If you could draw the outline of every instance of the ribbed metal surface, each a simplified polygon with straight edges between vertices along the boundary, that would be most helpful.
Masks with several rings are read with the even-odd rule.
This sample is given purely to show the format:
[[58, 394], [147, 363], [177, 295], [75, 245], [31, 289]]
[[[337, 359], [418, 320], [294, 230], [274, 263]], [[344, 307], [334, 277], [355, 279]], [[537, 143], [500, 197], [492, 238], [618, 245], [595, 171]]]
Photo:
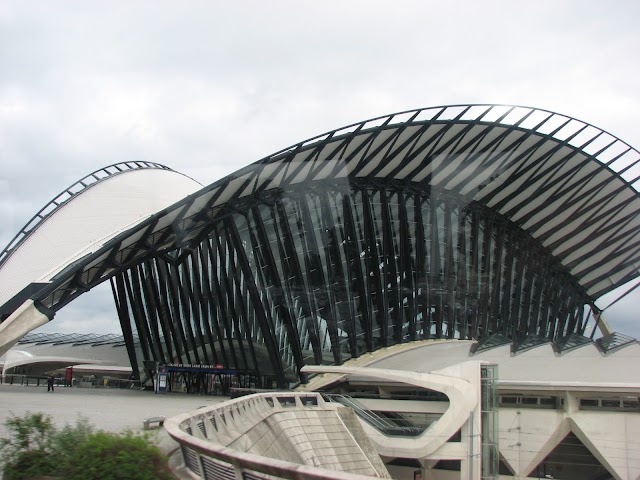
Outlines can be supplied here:
[[184, 460], [186, 467], [196, 474], [201, 476], [201, 471], [200, 460], [198, 454], [190, 448], [181, 445]]
[[232, 465], [227, 465], [222, 462], [208, 458], [203, 456], [201, 457], [203, 469], [203, 478], [206, 480], [236, 480], [235, 471]]
[[294, 380], [303, 364], [335, 364], [385, 346], [424, 339], [484, 339], [500, 333], [519, 349], [527, 348], [526, 340], [538, 336], [549, 341], [584, 332], [590, 298], [568, 271], [536, 240], [493, 211], [478, 204], [460, 204], [458, 198], [396, 182], [369, 184], [354, 182], [349, 187], [319, 181], [312, 187], [281, 190], [279, 194], [230, 202], [234, 213], [211, 225], [208, 235], [193, 249], [176, 251], [176, 255], [152, 258], [116, 277], [117, 303], [128, 307], [123, 323], [130, 323], [156, 361], [223, 365], [260, 374], [277, 375], [279, 382]]
[[257, 472], [253, 472], [247, 471], [246, 470], [242, 472], [242, 476], [243, 480], [261, 480], [265, 479], [272, 478], [271, 476]]
[[96, 272], [108, 275], [147, 256], [192, 244], [210, 228], [211, 221], [228, 212], [224, 207], [230, 200], [327, 179], [346, 184], [357, 178], [373, 182], [379, 179], [392, 179], [414, 184], [425, 190], [434, 188], [489, 207], [517, 225], [551, 251], [583, 286], [592, 298], [596, 298], [638, 276], [637, 264], [640, 260], [640, 198], [637, 192], [639, 152], [620, 140], [586, 123], [551, 112], [531, 108], [483, 105], [465, 105], [431, 108], [394, 114], [345, 127], [300, 143], [257, 162], [183, 200], [123, 235], [102, 250], [88, 257], [57, 281], [42, 298], [48, 307], [57, 309], [82, 292], [77, 287], [96, 284]]
[[496, 333], [510, 338], [516, 348], [526, 348], [529, 336], [553, 341], [585, 330], [586, 311], [598, 297], [640, 275], [640, 197], [637, 190], [640, 153], [623, 142], [591, 125], [551, 112], [522, 107], [463, 105], [416, 110], [365, 121], [300, 143], [242, 169], [149, 218], [59, 274], [35, 299], [46, 309], [57, 310], [88, 289], [115, 275], [114, 287], [120, 318], [147, 346], [142, 355], [157, 361], [184, 359], [267, 372], [283, 383], [305, 363], [339, 363], [382, 346], [423, 338], [485, 338]]
[[43, 222], [72, 199], [86, 189], [110, 177], [127, 171], [141, 169], [159, 169], [173, 171], [169, 167], [156, 163], [141, 161], [136, 161], [132, 162], [124, 162], [108, 166], [95, 171], [84, 177], [68, 187], [57, 195], [36, 213], [14, 237], [4, 249], [0, 253], [0, 267], [13, 252], [19, 247], [21, 243], [39, 227], [42, 222]]

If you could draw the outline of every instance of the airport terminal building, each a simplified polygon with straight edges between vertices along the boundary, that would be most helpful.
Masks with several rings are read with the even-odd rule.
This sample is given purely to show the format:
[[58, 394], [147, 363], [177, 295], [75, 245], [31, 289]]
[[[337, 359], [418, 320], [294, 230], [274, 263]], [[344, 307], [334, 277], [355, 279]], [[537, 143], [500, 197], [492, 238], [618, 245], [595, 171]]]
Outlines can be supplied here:
[[[640, 376], [631, 369], [640, 355], [635, 339], [610, 331], [597, 300], [640, 275], [640, 195], [637, 190], [640, 152], [605, 131], [575, 119], [540, 109], [488, 105], [462, 105], [413, 110], [362, 122], [292, 145], [206, 187], [164, 166], [145, 162], [117, 163], [86, 176], [46, 205], [16, 236], [0, 255], [0, 355], [30, 331], [52, 319], [57, 311], [98, 284], [110, 281], [134, 378], [146, 382], [157, 365], [221, 368], [239, 373], [257, 388], [290, 388], [323, 371], [343, 376], [322, 385], [344, 394], [354, 390], [380, 395], [390, 390], [378, 376], [365, 383], [361, 367], [434, 373], [469, 361], [480, 362], [475, 374], [460, 370], [461, 378], [480, 374], [483, 364], [498, 364], [497, 394], [501, 399], [499, 436], [514, 442], [495, 449], [492, 470], [482, 470], [483, 478], [554, 475], [558, 478], [636, 478], [640, 473], [640, 452], [616, 430], [607, 448], [588, 438], [601, 434], [575, 419], [587, 411], [617, 418], [638, 434]], [[401, 452], [380, 453], [399, 479], [420, 470], [427, 478], [460, 478], [479, 459], [467, 458], [443, 439], [440, 446], [403, 457]], [[509, 437], [502, 429], [504, 415], [513, 429], [512, 407], [526, 404], [552, 409], [558, 424], [532, 442]], [[563, 444], [576, 437], [586, 464], [552, 471], [571, 452]], [[459, 418], [458, 435], [470, 435], [469, 411]], [[370, 398], [357, 404], [369, 412], [382, 407]], [[539, 449], [538, 454], [522, 454], [523, 445]]]

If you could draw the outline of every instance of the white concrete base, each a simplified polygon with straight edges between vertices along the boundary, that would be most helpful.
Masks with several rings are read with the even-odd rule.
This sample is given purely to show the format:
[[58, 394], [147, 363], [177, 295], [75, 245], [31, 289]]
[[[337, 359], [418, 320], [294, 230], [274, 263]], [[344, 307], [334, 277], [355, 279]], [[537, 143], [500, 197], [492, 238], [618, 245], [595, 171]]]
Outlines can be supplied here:
[[33, 300], [29, 299], [22, 304], [13, 314], [0, 324], [0, 356], [3, 355], [21, 339], [25, 335], [31, 331], [45, 324], [49, 321], [48, 317], [40, 312], [35, 306]]

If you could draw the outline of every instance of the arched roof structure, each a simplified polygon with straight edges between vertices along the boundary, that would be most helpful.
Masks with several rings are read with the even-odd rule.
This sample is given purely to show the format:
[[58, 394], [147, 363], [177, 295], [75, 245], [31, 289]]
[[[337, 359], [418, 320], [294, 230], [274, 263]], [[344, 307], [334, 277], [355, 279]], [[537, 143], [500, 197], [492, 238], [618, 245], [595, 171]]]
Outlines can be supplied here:
[[24, 336], [13, 349], [9, 350], [4, 358], [0, 357], [0, 366], [4, 375], [17, 373], [18, 370], [30, 375], [40, 375], [61, 368], [78, 365], [102, 365], [99, 369], [107, 369], [131, 373], [130, 362], [127, 353], [123, 336], [115, 334], [69, 334], [34, 332]]
[[[107, 241], [102, 247], [74, 262], [50, 279], [50, 284], [31, 297], [38, 308], [49, 316], [91, 287], [150, 258], [163, 258], [174, 266], [190, 256], [204, 238], [216, 234], [215, 225], [294, 190], [345, 192], [356, 185], [364, 192], [382, 186], [414, 193], [421, 198], [436, 193], [443, 198], [455, 198], [462, 209], [481, 209], [484, 216], [510, 225], [514, 235], [533, 239], [561, 269], [588, 303], [640, 275], [640, 237], [639, 152], [603, 130], [575, 119], [544, 110], [525, 107], [486, 105], [455, 105], [407, 111], [357, 123], [308, 140], [267, 157], [176, 202]], [[237, 225], [228, 231], [237, 247], [248, 240], [239, 240]], [[370, 220], [365, 237], [385, 236], [388, 232], [377, 234]], [[499, 248], [494, 263], [502, 263], [505, 253]], [[449, 224], [447, 236], [456, 235], [456, 227]], [[396, 283], [396, 274], [387, 273], [391, 282]], [[498, 229], [489, 234], [500, 237], [502, 230]], [[577, 331], [584, 331], [584, 324], [578, 321]], [[394, 252], [385, 248], [383, 259]], [[517, 248], [526, 250], [526, 239]]]
[[71, 185], [44, 206], [18, 233], [0, 253], [0, 315], [5, 318], [42, 287], [50, 283], [52, 278], [63, 269], [100, 248], [112, 237], [121, 233], [166, 206], [201, 188], [199, 183], [165, 166], [155, 163], [137, 161], [114, 164], [95, 171]]
[[227, 212], [224, 207], [230, 200], [307, 181], [330, 179], [337, 182], [351, 178], [407, 180], [439, 187], [485, 205], [513, 221], [552, 251], [595, 299], [640, 275], [640, 196], [637, 187], [640, 177], [640, 153], [619, 139], [587, 123], [559, 114], [534, 108], [487, 105], [462, 105], [430, 108], [404, 112], [357, 123], [302, 142], [263, 159], [187, 197], [123, 234], [56, 280], [43, 300], [48, 308], [53, 308], [80, 287], [93, 284], [98, 270], [116, 271], [151, 253], [160, 253], [187, 246], [206, 231], [209, 221]]

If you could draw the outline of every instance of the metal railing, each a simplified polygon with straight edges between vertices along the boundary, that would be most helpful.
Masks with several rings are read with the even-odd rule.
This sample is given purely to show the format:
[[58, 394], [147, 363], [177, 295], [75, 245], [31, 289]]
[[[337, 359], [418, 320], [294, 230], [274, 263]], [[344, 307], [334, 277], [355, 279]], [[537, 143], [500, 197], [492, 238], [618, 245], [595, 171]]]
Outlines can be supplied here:
[[359, 402], [350, 396], [341, 394], [324, 394], [324, 396], [331, 400], [353, 409], [356, 414], [362, 419], [385, 435], [394, 436], [402, 436], [413, 437], [421, 435], [426, 430], [416, 426], [410, 421], [399, 416], [394, 418], [384, 417], [366, 408]]

